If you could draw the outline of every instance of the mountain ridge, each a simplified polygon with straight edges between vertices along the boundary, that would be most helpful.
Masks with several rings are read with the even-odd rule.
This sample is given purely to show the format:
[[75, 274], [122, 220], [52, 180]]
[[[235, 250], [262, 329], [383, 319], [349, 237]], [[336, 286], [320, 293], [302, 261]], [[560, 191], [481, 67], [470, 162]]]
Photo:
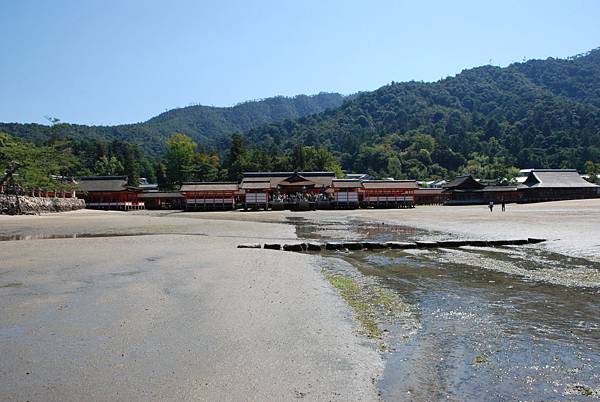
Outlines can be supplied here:
[[[56, 130], [75, 139], [89, 138], [105, 140], [125, 140], [139, 145], [151, 155], [157, 155], [164, 151], [164, 141], [175, 132], [181, 132], [191, 137], [201, 145], [220, 149], [232, 133], [246, 131], [255, 126], [320, 112], [326, 109], [340, 106], [347, 97], [337, 93], [322, 92], [314, 95], [298, 95], [291, 97], [279, 96], [242, 102], [230, 107], [221, 107], [197, 105], [171, 109], [143, 122], [117, 125], [93, 125], [69, 124]], [[0, 132], [5, 132], [19, 138], [29, 140], [35, 143], [42, 143], [53, 134], [50, 126], [33, 123], [0, 123]]]
[[353, 171], [370, 171], [380, 176], [407, 177], [445, 176], [449, 171], [473, 172], [485, 176], [486, 172], [478, 172], [476, 166], [574, 167], [582, 170], [586, 160], [600, 161], [600, 49], [594, 49], [586, 54], [566, 59], [531, 60], [523, 63], [514, 63], [506, 67], [484, 66], [464, 70], [457, 75], [429, 83], [415, 81], [389, 84], [370, 92], [362, 93], [338, 108], [295, 120], [251, 129], [247, 134], [248, 142], [274, 151], [286, 149], [298, 141], [308, 145], [323, 145], [335, 153], [345, 169]]

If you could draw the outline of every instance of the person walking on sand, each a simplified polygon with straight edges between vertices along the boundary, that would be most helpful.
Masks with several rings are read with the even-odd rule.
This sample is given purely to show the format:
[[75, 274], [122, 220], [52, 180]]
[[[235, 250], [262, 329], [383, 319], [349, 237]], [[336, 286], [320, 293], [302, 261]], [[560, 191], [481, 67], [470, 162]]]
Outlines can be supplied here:
[[501, 208], [502, 212], [505, 212], [506, 208], [506, 204], [504, 199], [503, 199], [501, 204]]
[[491, 214], [492, 211], [493, 212], [494, 203], [493, 200], [490, 200], [488, 206]]

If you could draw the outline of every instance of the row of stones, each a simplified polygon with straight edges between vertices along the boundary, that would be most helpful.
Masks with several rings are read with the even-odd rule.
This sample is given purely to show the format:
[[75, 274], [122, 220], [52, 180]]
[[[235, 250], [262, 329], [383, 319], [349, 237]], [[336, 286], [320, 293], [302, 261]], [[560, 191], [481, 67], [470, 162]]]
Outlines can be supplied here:
[[442, 247], [447, 248], [467, 246], [480, 247], [492, 247], [514, 245], [536, 244], [545, 241], [545, 239], [530, 238], [526, 239], [500, 240], [453, 240], [431, 241], [399, 242], [337, 242], [315, 243], [311, 242], [305, 243], [281, 244], [275, 243], [266, 243], [261, 247], [261, 244], [244, 244], [238, 245], [238, 248], [260, 248], [275, 250], [293, 251], [298, 252], [332, 250], [330, 251], [349, 250], [366, 250], [399, 249], [432, 248]]

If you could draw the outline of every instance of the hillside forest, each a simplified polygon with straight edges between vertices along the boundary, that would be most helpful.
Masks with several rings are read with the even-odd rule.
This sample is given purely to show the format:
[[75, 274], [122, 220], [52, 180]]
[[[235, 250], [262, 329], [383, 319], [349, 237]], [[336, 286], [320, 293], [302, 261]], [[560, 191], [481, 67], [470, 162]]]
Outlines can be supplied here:
[[[506, 182], [515, 176], [519, 168], [575, 168], [594, 177], [600, 169], [600, 49], [585, 54], [566, 59], [533, 60], [504, 67], [485, 66], [466, 70], [455, 76], [431, 83], [417, 82], [391, 83], [376, 90], [346, 97], [336, 94], [320, 94], [313, 97], [277, 98], [247, 103], [230, 108], [215, 108], [196, 106], [171, 111], [138, 125], [140, 132], [134, 135], [120, 126], [99, 128], [55, 122], [50, 126], [19, 124], [0, 124], [0, 172], [13, 160], [28, 154], [57, 155], [42, 170], [63, 176], [126, 174], [134, 185], [140, 176], [169, 189], [189, 180], [239, 180], [243, 171], [334, 170], [340, 177], [346, 172], [368, 173], [378, 178], [449, 179], [461, 174], [472, 174], [476, 177]], [[265, 106], [262, 102], [274, 102], [285, 107]], [[241, 105], [245, 113], [238, 115], [233, 110]], [[43, 159], [30, 158], [29, 165]]]

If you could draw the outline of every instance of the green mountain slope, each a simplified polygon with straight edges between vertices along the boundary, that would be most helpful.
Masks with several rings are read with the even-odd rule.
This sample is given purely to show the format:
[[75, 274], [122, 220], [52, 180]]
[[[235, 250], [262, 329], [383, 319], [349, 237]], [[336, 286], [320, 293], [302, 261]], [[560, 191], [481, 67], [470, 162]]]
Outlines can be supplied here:
[[571, 167], [583, 169], [586, 160], [600, 161], [600, 49], [587, 54], [568, 59], [546, 59], [513, 64], [505, 68], [487, 66], [466, 70], [455, 76], [432, 83], [413, 82], [392, 83], [372, 92], [363, 93], [336, 109], [297, 119], [251, 129], [247, 134], [248, 141], [274, 151], [287, 149], [300, 142], [309, 145], [324, 145], [335, 153], [346, 170], [369, 171], [379, 176], [410, 177], [435, 177], [454, 172], [474, 173], [484, 177], [503, 175], [507, 166], [532, 167]]
[[466, 70], [455, 76], [431, 83], [418, 82], [392, 83], [371, 92], [365, 92], [349, 97], [328, 93], [290, 98], [278, 97], [243, 103], [230, 108], [195, 106], [171, 110], [143, 123], [108, 127], [72, 125], [55, 127], [27, 124], [0, 124], [1, 131], [42, 144], [51, 137], [67, 134], [76, 139], [124, 140], [138, 144], [151, 156], [163, 154], [166, 139], [176, 132], [187, 134], [198, 143], [212, 147], [225, 157], [232, 132], [244, 132], [246, 143], [252, 149], [242, 169], [280, 168], [303, 169], [302, 144], [312, 152], [321, 147], [327, 148], [346, 170], [372, 173], [378, 177], [415, 178], [447, 177], [459, 173], [471, 173], [483, 178], [510, 177], [511, 167], [557, 168], [562, 167], [584, 169], [586, 161], [600, 162], [600, 48], [586, 54], [564, 59], [533, 60], [504, 67], [485, 66]]
[[[75, 139], [125, 140], [139, 145], [150, 154], [156, 155], [164, 151], [164, 141], [177, 131], [192, 137], [197, 143], [222, 149], [232, 133], [245, 131], [261, 125], [300, 117], [321, 112], [329, 108], [336, 108], [342, 104], [344, 97], [336, 93], [321, 93], [313, 96], [299, 95], [291, 98], [279, 96], [262, 100], [245, 102], [232, 107], [191, 106], [168, 111], [143, 123], [112, 126], [99, 126], [69, 125], [58, 130], [62, 134], [66, 134]], [[53, 134], [48, 126], [35, 124], [0, 123], [0, 131], [38, 143], [43, 143]]]

